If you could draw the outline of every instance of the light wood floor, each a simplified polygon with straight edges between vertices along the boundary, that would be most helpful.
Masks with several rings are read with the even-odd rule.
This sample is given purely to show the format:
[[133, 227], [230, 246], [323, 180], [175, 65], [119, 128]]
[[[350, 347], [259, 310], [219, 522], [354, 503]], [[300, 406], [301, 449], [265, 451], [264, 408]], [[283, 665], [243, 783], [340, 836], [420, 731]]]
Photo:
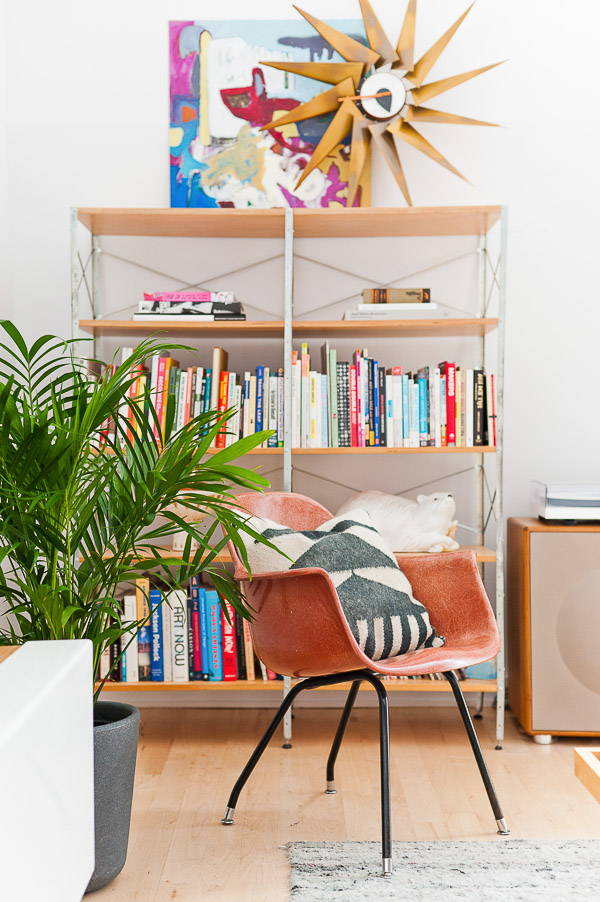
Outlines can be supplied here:
[[[109, 886], [94, 895], [94, 902], [168, 902], [201, 902], [281, 902], [288, 899], [288, 867], [283, 843], [296, 840], [376, 840], [380, 838], [379, 771], [376, 710], [362, 709], [353, 713], [337, 764], [337, 795], [325, 796], [325, 763], [339, 712], [326, 709], [298, 709], [294, 721], [294, 749], [283, 751], [278, 733], [239, 799], [235, 826], [220, 825], [229, 791], [272, 714], [268, 710], [144, 709], [142, 723], [128, 860], [122, 874]], [[451, 708], [391, 709], [393, 839], [398, 840], [460, 839], [503, 841], [495, 832], [495, 823], [458, 712]], [[476, 726], [513, 838], [600, 838], [600, 807], [573, 775], [573, 745], [600, 745], [600, 740], [560, 739], [551, 746], [538, 746], [520, 734], [509, 716], [504, 751], [494, 751], [494, 714], [488, 709]]]

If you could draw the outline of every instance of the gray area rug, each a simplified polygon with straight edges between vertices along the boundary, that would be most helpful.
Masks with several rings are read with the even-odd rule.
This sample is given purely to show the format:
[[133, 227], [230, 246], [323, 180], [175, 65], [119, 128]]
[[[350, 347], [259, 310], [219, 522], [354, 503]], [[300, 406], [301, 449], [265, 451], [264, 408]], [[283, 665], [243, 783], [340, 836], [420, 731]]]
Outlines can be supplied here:
[[393, 843], [393, 875], [388, 879], [381, 876], [381, 845], [375, 842], [289, 843], [287, 847], [291, 866], [291, 899], [295, 902], [327, 902], [338, 899], [342, 902], [376, 902], [393, 899], [397, 902], [456, 902], [530, 902], [543, 899], [547, 902], [600, 899], [600, 840], [499, 840], [485, 842], [449, 841]]

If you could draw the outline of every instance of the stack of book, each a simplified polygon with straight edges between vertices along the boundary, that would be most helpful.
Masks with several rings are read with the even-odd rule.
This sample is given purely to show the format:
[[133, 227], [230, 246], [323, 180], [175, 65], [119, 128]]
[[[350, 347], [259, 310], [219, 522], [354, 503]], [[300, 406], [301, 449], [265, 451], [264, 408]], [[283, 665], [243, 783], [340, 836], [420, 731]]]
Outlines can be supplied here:
[[241, 304], [231, 292], [219, 292], [201, 291], [195, 292], [180, 291], [176, 292], [162, 292], [144, 293], [144, 299], [138, 303], [138, 311], [133, 315], [133, 319], [139, 321], [160, 321], [171, 320], [192, 322], [235, 321], [245, 321], [246, 317]]
[[452, 314], [447, 310], [438, 310], [438, 305], [431, 302], [431, 294], [430, 289], [422, 288], [374, 288], [363, 290], [363, 302], [357, 305], [355, 310], [345, 312], [343, 319], [353, 321], [394, 320], [411, 318], [418, 319], [448, 317]]
[[220, 597], [215, 590], [202, 587], [196, 577], [191, 580], [189, 592], [173, 591], [166, 594], [150, 586], [149, 580], [136, 580], [136, 594], [124, 596], [122, 625], [142, 621], [148, 622], [137, 632], [126, 633], [102, 656], [100, 676], [105, 677], [112, 663], [120, 661], [109, 678], [115, 682], [137, 683], [149, 681], [183, 683], [202, 680], [215, 681], [255, 680], [257, 668], [264, 680], [277, 679], [277, 675], [256, 659], [248, 625], [226, 601], [227, 617], [222, 612]]
[[[337, 361], [337, 351], [326, 342], [321, 348], [321, 369], [316, 368], [307, 343], [292, 354], [291, 381], [292, 417], [292, 448], [391, 447], [476, 447], [496, 444], [496, 411], [494, 376], [481, 368], [471, 368], [449, 361], [408, 371], [400, 365], [388, 367], [369, 355], [367, 349], [357, 349], [351, 361]], [[274, 448], [283, 447], [284, 419], [284, 371], [262, 365], [240, 374], [228, 369], [228, 352], [215, 346], [210, 367], [180, 368], [178, 361], [168, 357], [153, 357], [148, 368], [142, 367], [130, 390], [131, 398], [147, 404], [151, 396], [164, 434], [167, 404], [175, 405], [175, 426], [182, 429], [193, 417], [210, 410], [234, 410], [234, 415], [222, 428], [214, 444], [223, 449], [239, 439], [267, 429], [274, 433], [263, 447]], [[132, 349], [124, 348], [122, 352], [124, 360]], [[137, 427], [130, 410], [132, 431]]]

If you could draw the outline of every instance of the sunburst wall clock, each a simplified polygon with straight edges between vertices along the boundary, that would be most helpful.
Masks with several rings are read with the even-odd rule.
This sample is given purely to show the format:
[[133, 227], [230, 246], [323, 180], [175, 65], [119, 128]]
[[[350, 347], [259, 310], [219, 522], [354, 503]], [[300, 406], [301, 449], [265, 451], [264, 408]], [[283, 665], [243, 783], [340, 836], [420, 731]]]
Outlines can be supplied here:
[[333, 118], [313, 152], [297, 183], [296, 189], [315, 168], [319, 167], [338, 145], [349, 136], [351, 140], [347, 206], [352, 206], [373, 145], [380, 150], [402, 192], [407, 204], [412, 205], [396, 141], [406, 143], [466, 181], [464, 177], [416, 128], [423, 123], [435, 123], [494, 126], [495, 124], [440, 111], [424, 106], [427, 101], [501, 64], [496, 63], [439, 80], [426, 82], [429, 73], [472, 7], [473, 3], [417, 62], [414, 57], [417, 0], [409, 0], [399, 39], [395, 48], [385, 33], [368, 0], [359, 0], [368, 42], [367, 46], [342, 33], [299, 8], [294, 7], [346, 62], [265, 62], [261, 64], [320, 81], [334, 86], [263, 127], [273, 129], [315, 117], [333, 114]]

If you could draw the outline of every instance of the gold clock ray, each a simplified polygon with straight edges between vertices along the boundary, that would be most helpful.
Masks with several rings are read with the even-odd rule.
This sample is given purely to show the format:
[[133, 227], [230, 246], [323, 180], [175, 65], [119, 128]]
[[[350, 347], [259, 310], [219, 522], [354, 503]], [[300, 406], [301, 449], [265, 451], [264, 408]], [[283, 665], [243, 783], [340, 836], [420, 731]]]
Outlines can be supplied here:
[[354, 204], [361, 177], [373, 144], [381, 151], [408, 204], [412, 205], [395, 139], [405, 142], [466, 181], [465, 177], [418, 131], [415, 124], [431, 123], [495, 126], [495, 123], [472, 119], [422, 106], [427, 101], [495, 67], [496, 63], [437, 81], [423, 82], [474, 4], [473, 3], [418, 61], [414, 62], [414, 50], [417, 0], [409, 0], [397, 45], [392, 45], [375, 14], [368, 0], [359, 0], [368, 43], [367, 47], [295, 6], [294, 7], [337, 52], [346, 62], [261, 62], [261, 64], [320, 81], [334, 86], [262, 127], [272, 129], [318, 116], [335, 113], [302, 173], [295, 188], [343, 141], [347, 134], [351, 135], [347, 206]]

